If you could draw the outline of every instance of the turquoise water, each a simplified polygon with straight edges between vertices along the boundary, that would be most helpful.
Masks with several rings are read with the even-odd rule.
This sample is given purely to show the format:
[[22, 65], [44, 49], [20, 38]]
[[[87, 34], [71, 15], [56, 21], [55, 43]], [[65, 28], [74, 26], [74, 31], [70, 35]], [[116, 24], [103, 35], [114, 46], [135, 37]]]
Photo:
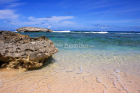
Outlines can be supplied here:
[[[120, 69], [127, 72], [138, 75], [140, 74], [139, 72], [134, 69], [139, 69], [140, 65], [140, 34], [139, 32], [133, 33], [135, 32], [115, 32], [101, 33], [81, 32], [76, 32], [72, 31], [74, 32], [65, 32], [61, 33], [56, 32], [52, 33], [42, 32], [25, 32], [20, 34], [25, 34], [31, 36], [29, 37], [34, 37], [45, 36], [54, 42], [55, 46], [58, 48], [59, 52], [54, 55], [54, 58], [60, 60], [65, 60], [65, 63], [64, 63], [60, 61], [60, 65], [63, 67], [64, 64], [70, 66], [68, 65], [73, 64], [73, 62], [77, 63], [77, 67], [79, 65], [83, 65], [87, 64], [88, 65], [96, 63], [97, 64], [103, 68], [109, 69], [109, 68], [113, 70], [114, 69]], [[97, 70], [101, 68], [96, 69]], [[70, 61], [73, 60], [72, 62]]]
[[54, 43], [58, 48], [63, 50], [68, 49], [83, 49], [83, 48], [87, 50], [104, 50], [109, 51], [113, 50], [120, 51], [128, 51], [139, 52], [140, 48], [140, 35], [139, 33], [135, 33], [117, 32], [112, 32], [103, 34], [95, 33], [76, 33], [72, 32], [68, 33], [56, 33], [38, 32], [25, 32], [20, 34], [25, 34], [31, 36], [29, 37], [34, 37], [45, 36], [54, 42]]
[[[97, 32], [78, 32], [73, 31], [69, 32], [62, 32], [64, 33], [56, 32], [49, 33], [45, 32], [21, 32], [21, 34], [28, 35], [31, 37], [45, 36], [54, 42], [55, 46], [58, 48], [59, 52], [55, 53], [52, 57], [52, 59], [49, 59], [50, 64], [46, 65], [45, 63], [42, 68], [25, 72], [20, 73], [16, 70], [17, 71], [6, 71], [0, 72], [0, 93], [9, 93], [7, 92], [14, 93], [70, 93], [139, 93], [140, 89], [140, 36], [140, 32], [107, 32], [103, 33]], [[12, 73], [7, 73], [10, 72]]]

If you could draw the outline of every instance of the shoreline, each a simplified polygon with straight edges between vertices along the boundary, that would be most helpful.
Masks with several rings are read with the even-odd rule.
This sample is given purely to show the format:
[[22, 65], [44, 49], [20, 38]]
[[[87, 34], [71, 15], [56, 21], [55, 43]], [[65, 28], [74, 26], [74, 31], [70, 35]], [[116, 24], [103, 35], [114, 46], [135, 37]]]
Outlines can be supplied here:
[[[140, 79], [138, 74], [138, 76], [125, 69], [133, 69], [128, 67], [122, 68], [127, 65], [123, 64], [120, 64], [120, 66], [115, 62], [111, 64], [107, 60], [105, 57], [99, 56], [101, 54], [90, 56], [92, 55], [86, 55], [90, 58], [94, 58], [92, 57], [95, 56], [94, 61], [92, 64], [90, 60], [86, 61], [85, 54], [79, 54], [80, 52], [73, 52], [73, 55], [68, 53], [71, 51], [67, 50], [69, 52], [63, 51], [53, 55], [53, 57], [56, 61], [56, 62], [52, 60], [52, 63], [38, 70], [32, 70], [24, 72], [16, 70], [10, 71], [10, 73], [7, 73], [7, 71], [4, 71], [4, 73], [0, 73], [1, 78], [2, 86], [0, 89], [0, 92], [3, 92], [6, 88], [8, 92], [17, 93], [23, 91], [27, 93], [36, 93], [41, 92], [39, 93], [49, 92], [54, 93], [58, 92], [57, 90], [59, 89], [59, 93], [67, 92], [78, 93], [86, 93], [84, 92], [93, 93], [91, 92], [98, 93], [126, 93], [130, 93], [134, 92], [135, 93], [139, 93]], [[114, 60], [120, 62], [124, 60], [122, 59], [119, 60], [117, 59]], [[109, 57], [110, 61], [111, 60], [115, 58]], [[118, 58], [122, 58], [118, 54]], [[83, 57], [82, 60], [78, 58]], [[75, 55], [74, 57], [75, 53], [77, 54], [76, 57]], [[127, 63], [130, 65], [131, 62]], [[63, 55], [65, 57], [62, 57], [62, 53]], [[10, 75], [12, 77], [7, 77]], [[96, 56], [97, 57], [99, 58], [97, 60]], [[73, 58], [73, 60], [69, 59]], [[61, 56], [62, 58], [59, 57]], [[107, 67], [112, 67], [110, 68]], [[5, 82], [2, 81], [7, 81]]]
[[[87, 73], [83, 72], [82, 74], [77, 74], [75, 73], [79, 71], [78, 68], [75, 71], [71, 72], [65, 72], [69, 69], [65, 69], [64, 68], [60, 69], [57, 69], [57, 73], [56, 71], [49, 71], [45, 70], [39, 71], [35, 71], [23, 72], [19, 74], [18, 73], [17, 75], [17, 71], [10, 71], [14, 73], [7, 73], [7, 76], [5, 73], [5, 77], [9, 76], [10, 75], [15, 75], [13, 78], [11, 78], [4, 80], [6, 82], [0, 81], [1, 83], [0, 92], [4, 92], [6, 87], [8, 87], [7, 92], [18, 93], [18, 92], [23, 93], [30, 93], [30, 92], [34, 93], [41, 92], [39, 93], [49, 92], [56, 93], [59, 88], [59, 93], [65, 92], [82, 93], [88, 92], [89, 93], [95, 92], [96, 93], [102, 93], [100, 92], [107, 93], [112, 93], [110, 92], [117, 93], [123, 93], [130, 92], [139, 93], [139, 88], [136, 86], [140, 86], [140, 83], [138, 82], [140, 79], [140, 78], [133, 76], [127, 73], [122, 72], [118, 72], [115, 74], [110, 74], [115, 72], [111, 71], [105, 71], [107, 72], [105, 76], [102, 71], [102, 75], [101, 73], [100, 75], [97, 71], [95, 74]], [[97, 73], [98, 73], [98, 75], [96, 74]]]
[[[140, 73], [139, 69], [140, 65], [139, 59], [140, 60], [139, 54], [140, 56], [139, 48], [137, 43], [139, 39], [139, 35], [133, 36], [133, 34], [126, 35], [114, 34], [80, 34], [62, 33], [64, 34], [56, 33], [52, 33], [48, 34], [45, 34], [45, 36], [50, 38], [56, 45], [58, 44], [58, 49], [61, 51], [51, 56], [53, 57], [49, 60], [50, 62], [40, 69], [24, 71], [16, 70], [6, 70], [0, 71], [0, 92], [20, 93], [24, 92], [29, 93], [57, 93], [57, 92], [62, 93], [119, 93], [139, 93], [140, 87]], [[89, 45], [95, 46], [90, 48], [86, 47], [80, 48], [80, 44]], [[65, 46], [59, 46], [60, 45], [64, 45], [66, 44], [71, 45], [78, 44], [78, 46], [69, 47], [65, 48]], [[29, 34], [33, 37], [43, 35], [41, 34], [35, 33], [33, 34]], [[115, 37], [119, 35], [121, 37]], [[129, 42], [133, 40], [135, 42]]]

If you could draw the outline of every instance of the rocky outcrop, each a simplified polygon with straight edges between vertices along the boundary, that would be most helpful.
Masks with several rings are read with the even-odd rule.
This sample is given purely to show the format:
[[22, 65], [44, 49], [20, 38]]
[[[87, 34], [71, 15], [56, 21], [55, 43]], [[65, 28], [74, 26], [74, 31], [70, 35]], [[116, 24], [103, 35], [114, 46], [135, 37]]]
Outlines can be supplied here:
[[54, 32], [52, 30], [45, 28], [32, 27], [23, 27], [19, 28], [15, 31], [24, 32]]
[[52, 55], [57, 52], [58, 52], [58, 50], [53, 43], [53, 42], [44, 36], [32, 38], [27, 35], [21, 35], [21, 34], [8, 31], [0, 31], [0, 63], [1, 67], [18, 68], [24, 68], [29, 69], [36, 68], [42, 66], [45, 61]]

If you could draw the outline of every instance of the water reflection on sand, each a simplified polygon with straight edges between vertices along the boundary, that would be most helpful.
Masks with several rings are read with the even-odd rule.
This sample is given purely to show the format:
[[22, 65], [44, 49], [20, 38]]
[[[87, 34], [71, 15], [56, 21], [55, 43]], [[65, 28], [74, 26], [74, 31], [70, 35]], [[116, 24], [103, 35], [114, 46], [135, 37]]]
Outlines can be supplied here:
[[140, 91], [140, 73], [139, 69], [140, 65], [140, 59], [139, 54], [135, 54], [131, 55], [131, 53], [128, 54], [120, 53], [105, 51], [79, 51], [75, 51], [71, 52], [66, 50], [55, 54], [52, 59], [49, 60], [49, 64], [47, 64], [43, 67], [35, 70], [26, 71], [26, 72], [20, 70], [6, 69], [2, 69], [0, 72], [0, 93], [139, 93]]

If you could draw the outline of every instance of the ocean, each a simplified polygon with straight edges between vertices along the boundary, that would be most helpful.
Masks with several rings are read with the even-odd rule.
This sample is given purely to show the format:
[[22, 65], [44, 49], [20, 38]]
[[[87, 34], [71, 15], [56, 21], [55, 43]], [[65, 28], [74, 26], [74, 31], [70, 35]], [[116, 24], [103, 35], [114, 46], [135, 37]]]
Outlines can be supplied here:
[[50, 33], [46, 32], [17, 32], [32, 37], [45, 36], [54, 42], [55, 46], [60, 50], [55, 54], [45, 63], [43, 67], [34, 70], [30, 70], [25, 72], [17, 70], [10, 69], [0, 71], [0, 93], [24, 93], [22, 92], [31, 93], [88, 93], [140, 93], [140, 32], [128, 31], [55, 31]]

